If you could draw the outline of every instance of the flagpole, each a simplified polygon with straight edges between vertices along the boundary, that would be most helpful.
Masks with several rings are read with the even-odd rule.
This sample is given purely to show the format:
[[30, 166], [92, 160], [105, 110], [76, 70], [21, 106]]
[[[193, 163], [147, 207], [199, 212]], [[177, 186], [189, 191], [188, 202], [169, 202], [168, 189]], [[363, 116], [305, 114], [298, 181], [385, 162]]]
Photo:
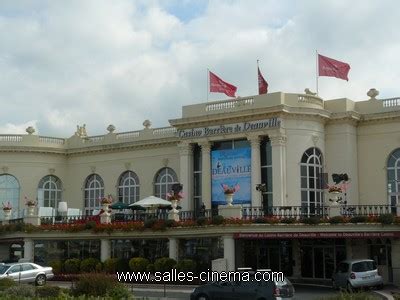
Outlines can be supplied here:
[[259, 67], [259, 59], [257, 59], [257, 88], [259, 91], [259, 79], [258, 81], [259, 75], [258, 76]]
[[318, 53], [316, 49], [316, 93], [318, 97], [319, 94], [318, 79]]
[[209, 70], [207, 67], [207, 103], [209, 99], [208, 100], [209, 96]]

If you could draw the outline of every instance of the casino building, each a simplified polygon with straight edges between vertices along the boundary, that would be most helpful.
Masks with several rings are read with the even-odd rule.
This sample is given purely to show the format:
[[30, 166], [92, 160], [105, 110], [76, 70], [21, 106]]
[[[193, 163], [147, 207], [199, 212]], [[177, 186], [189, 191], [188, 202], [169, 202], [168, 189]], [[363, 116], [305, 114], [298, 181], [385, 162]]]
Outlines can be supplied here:
[[[26, 222], [70, 223], [77, 215], [82, 220], [97, 213], [100, 208], [99, 197], [110, 194], [117, 200], [129, 205], [151, 195], [165, 199], [172, 186], [182, 184], [184, 196], [176, 214], [181, 220], [211, 219], [220, 214], [230, 221], [223, 225], [179, 226], [160, 231], [155, 230], [99, 232], [86, 231], [74, 232], [49, 230], [0, 232], [0, 254], [5, 261], [22, 257], [44, 263], [54, 259], [96, 257], [102, 260], [112, 257], [144, 256], [151, 260], [165, 255], [176, 259], [195, 258], [201, 268], [211, 268], [213, 259], [228, 271], [240, 267], [267, 268], [284, 271], [287, 276], [296, 280], [329, 281], [336, 264], [344, 258], [370, 258], [375, 259], [386, 282], [400, 283], [400, 227], [396, 218], [392, 224], [382, 225], [379, 216], [398, 216], [400, 212], [400, 98], [377, 99], [378, 91], [372, 88], [368, 93], [369, 100], [355, 101], [346, 98], [327, 100], [311, 94], [275, 93], [183, 106], [181, 118], [169, 120], [170, 127], [153, 128], [147, 119], [142, 130], [118, 133], [113, 125], [108, 126], [106, 135], [88, 136], [83, 125], [69, 138], [58, 138], [36, 135], [30, 126], [25, 135], [0, 135], [0, 201], [13, 207], [11, 213], [4, 211], [2, 224]], [[226, 205], [223, 187], [237, 189], [233, 195], [233, 205]], [[39, 202], [34, 213], [29, 213], [24, 199], [24, 195]], [[325, 186], [333, 186], [332, 174], [338, 174], [340, 191], [329, 193]], [[118, 220], [113, 211], [112, 222], [129, 222], [129, 216]], [[331, 222], [336, 215], [353, 222]], [[321, 224], [312, 224], [316, 217], [325, 219]], [[128, 210], [127, 215], [139, 214]]]

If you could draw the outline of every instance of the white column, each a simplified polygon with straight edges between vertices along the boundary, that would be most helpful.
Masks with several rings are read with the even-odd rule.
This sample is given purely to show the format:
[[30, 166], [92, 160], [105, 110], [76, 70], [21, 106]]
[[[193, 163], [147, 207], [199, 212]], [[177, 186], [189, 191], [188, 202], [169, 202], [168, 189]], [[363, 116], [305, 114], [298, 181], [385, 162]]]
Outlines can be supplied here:
[[225, 235], [224, 237], [223, 235], [224, 251], [224, 258], [226, 259], [227, 263], [227, 271], [234, 271], [235, 269], [235, 241], [232, 235]]
[[248, 139], [251, 145], [251, 200], [252, 206], [257, 207], [261, 207], [262, 205], [261, 193], [256, 190], [256, 185], [261, 183], [261, 170], [260, 147], [260, 140], [259, 136], [249, 136]]
[[176, 262], [178, 259], [178, 239], [176, 238], [169, 238], [169, 258], [171, 258], [175, 260]]
[[202, 196], [202, 201], [205, 205], [207, 210], [211, 208], [211, 156], [210, 158], [211, 151], [211, 147], [209, 142], [204, 142], [200, 144], [201, 148], [202, 156]]
[[101, 261], [102, 262], [103, 262], [109, 258], [111, 257], [111, 241], [108, 239], [101, 239], [100, 257]]
[[180, 166], [180, 182], [183, 186], [184, 202], [183, 200], [181, 204], [183, 210], [194, 210], [193, 189], [193, 159], [192, 144], [181, 143], [183, 144], [179, 144]]
[[30, 238], [24, 238], [24, 257], [22, 257], [28, 261], [34, 262], [34, 244], [32, 239]]
[[270, 136], [272, 152], [272, 158], [273, 196], [273, 206], [285, 206], [286, 204], [287, 191], [286, 190], [286, 136], [281, 134], [274, 136]]

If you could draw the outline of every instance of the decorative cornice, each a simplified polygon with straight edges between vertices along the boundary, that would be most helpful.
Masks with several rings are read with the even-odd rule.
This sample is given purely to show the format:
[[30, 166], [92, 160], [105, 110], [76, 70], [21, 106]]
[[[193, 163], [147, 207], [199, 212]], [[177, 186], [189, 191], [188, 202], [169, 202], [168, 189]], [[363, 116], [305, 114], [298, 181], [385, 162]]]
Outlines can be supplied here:
[[269, 138], [271, 142], [271, 146], [285, 146], [287, 141], [287, 136], [282, 134], [281, 135], [269, 136]]

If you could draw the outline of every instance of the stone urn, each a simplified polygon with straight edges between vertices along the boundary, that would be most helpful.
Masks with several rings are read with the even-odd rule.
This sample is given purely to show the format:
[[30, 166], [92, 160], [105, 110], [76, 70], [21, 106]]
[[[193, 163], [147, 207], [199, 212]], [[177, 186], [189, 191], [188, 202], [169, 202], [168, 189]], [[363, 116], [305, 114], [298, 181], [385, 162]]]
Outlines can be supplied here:
[[35, 209], [36, 205], [27, 205], [27, 215], [29, 216], [33, 216], [35, 212]]
[[109, 210], [109, 208], [110, 204], [108, 203], [104, 203], [102, 204], [101, 205], [101, 206], [104, 212], [108, 212]]
[[225, 199], [228, 206], [232, 206], [233, 204], [233, 198], [234, 194], [232, 193], [225, 193]]
[[177, 209], [178, 204], [178, 200], [174, 199], [169, 201], [171, 201], [172, 210], [174, 213], [178, 213], [179, 211]]
[[4, 216], [4, 220], [9, 220], [11, 217], [12, 209], [3, 209]]

